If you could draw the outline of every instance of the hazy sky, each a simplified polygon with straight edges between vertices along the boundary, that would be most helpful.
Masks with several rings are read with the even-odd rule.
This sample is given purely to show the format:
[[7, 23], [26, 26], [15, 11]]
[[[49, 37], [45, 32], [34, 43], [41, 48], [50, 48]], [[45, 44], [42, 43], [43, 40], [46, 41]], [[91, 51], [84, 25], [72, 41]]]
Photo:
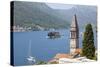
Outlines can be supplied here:
[[73, 5], [69, 5], [61, 4], [54, 4], [46, 3], [50, 8], [57, 9], [69, 9], [76, 6]]

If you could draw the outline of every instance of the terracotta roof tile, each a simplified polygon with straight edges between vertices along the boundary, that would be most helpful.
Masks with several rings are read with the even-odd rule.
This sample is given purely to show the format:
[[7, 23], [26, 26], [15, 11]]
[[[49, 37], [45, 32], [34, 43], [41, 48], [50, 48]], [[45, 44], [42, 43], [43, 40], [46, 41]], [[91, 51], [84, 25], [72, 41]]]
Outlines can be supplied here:
[[57, 55], [53, 58], [58, 58], [56, 59], [63, 58], [70, 58], [70, 54], [55, 54]]

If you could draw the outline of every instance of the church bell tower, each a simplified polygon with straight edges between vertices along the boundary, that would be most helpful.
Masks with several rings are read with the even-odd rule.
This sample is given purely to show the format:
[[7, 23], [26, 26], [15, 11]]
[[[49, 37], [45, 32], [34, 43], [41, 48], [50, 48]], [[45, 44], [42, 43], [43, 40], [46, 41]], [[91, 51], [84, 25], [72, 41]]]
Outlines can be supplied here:
[[77, 19], [76, 15], [74, 15], [72, 21], [70, 31], [70, 54], [73, 55], [75, 54], [75, 51], [78, 47], [79, 49], [79, 31], [78, 26]]

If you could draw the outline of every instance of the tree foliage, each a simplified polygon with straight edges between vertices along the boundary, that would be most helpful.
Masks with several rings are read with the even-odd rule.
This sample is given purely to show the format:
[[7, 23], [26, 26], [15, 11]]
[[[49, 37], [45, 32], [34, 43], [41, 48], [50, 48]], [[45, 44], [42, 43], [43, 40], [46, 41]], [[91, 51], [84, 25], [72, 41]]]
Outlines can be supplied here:
[[89, 59], [93, 59], [93, 58], [95, 55], [95, 51], [94, 40], [94, 36], [92, 26], [91, 24], [87, 24], [85, 30], [83, 38], [83, 42], [82, 55], [87, 57]]

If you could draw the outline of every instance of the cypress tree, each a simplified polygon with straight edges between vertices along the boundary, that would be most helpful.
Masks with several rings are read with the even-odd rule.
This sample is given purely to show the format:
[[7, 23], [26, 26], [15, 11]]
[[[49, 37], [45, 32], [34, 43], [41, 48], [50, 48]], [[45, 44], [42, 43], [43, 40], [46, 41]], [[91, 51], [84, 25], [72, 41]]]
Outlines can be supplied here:
[[94, 36], [92, 26], [91, 24], [87, 24], [85, 30], [83, 38], [83, 44], [82, 51], [82, 55], [87, 57], [89, 59], [93, 59], [93, 58], [95, 55], [95, 51], [94, 40]]

